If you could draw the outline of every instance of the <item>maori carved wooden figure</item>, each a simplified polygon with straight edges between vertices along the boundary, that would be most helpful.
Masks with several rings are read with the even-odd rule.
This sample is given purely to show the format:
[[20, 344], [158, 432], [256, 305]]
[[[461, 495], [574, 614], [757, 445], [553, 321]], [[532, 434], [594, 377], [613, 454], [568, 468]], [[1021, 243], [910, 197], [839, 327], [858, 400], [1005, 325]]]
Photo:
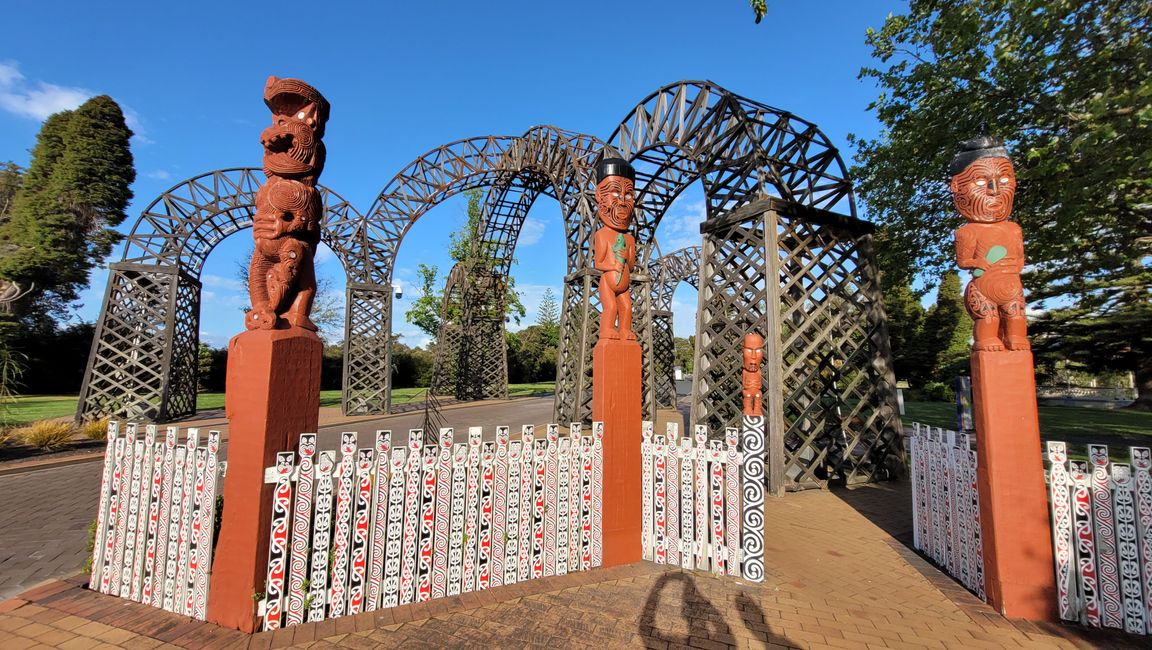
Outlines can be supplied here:
[[742, 385], [743, 391], [743, 416], [762, 416], [762, 374], [761, 369], [764, 353], [764, 340], [758, 333], [748, 333], [745, 337], [743, 347]]
[[997, 140], [984, 136], [965, 141], [949, 166], [955, 208], [968, 222], [955, 231], [956, 259], [958, 267], [971, 270], [973, 277], [965, 292], [966, 309], [974, 320], [974, 351], [1030, 350], [1026, 332], [1025, 301], [1020, 276], [1024, 263], [1023, 232], [1017, 223], [1009, 221], [1016, 187], [1014, 169], [1005, 147]]
[[271, 76], [267, 82], [263, 99], [273, 114], [273, 124], [261, 133], [261, 142], [264, 147], [263, 167], [268, 180], [257, 192], [253, 231], [255, 250], [250, 264], [249, 287], [252, 309], [246, 316], [246, 327], [251, 330], [283, 328], [285, 323], [313, 331], [317, 329], [309, 317], [316, 290], [313, 261], [320, 238], [320, 222], [325, 208], [316, 185], [325, 163], [325, 148], [321, 140], [330, 109], [328, 102], [316, 89], [299, 80]]
[[605, 158], [598, 164], [596, 196], [599, 218], [603, 226], [593, 236], [594, 267], [602, 272], [599, 283], [599, 295], [602, 307], [599, 339], [637, 340], [631, 325], [633, 310], [629, 287], [631, 273], [635, 271], [637, 260], [636, 239], [627, 232], [631, 222], [635, 201], [634, 188], [635, 172], [628, 162], [620, 158]]

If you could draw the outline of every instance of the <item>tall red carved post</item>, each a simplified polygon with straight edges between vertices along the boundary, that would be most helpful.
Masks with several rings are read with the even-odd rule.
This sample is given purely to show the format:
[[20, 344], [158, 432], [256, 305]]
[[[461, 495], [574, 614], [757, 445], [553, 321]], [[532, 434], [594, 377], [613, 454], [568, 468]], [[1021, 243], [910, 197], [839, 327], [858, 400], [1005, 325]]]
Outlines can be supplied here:
[[267, 570], [273, 485], [263, 483], [264, 468], [275, 465], [275, 453], [294, 449], [300, 433], [317, 430], [322, 344], [309, 317], [316, 286], [312, 261], [319, 241], [323, 204], [315, 184], [324, 166], [325, 150], [321, 140], [330, 105], [316, 89], [298, 80], [269, 77], [263, 98], [273, 114], [273, 124], [261, 134], [267, 182], [257, 192], [253, 231], [255, 246], [249, 278], [252, 309], [245, 317], [246, 331], [230, 341], [227, 374], [226, 412], [229, 422], [228, 465], [223, 494], [224, 508], [212, 571], [207, 616], [210, 622], [247, 632], [257, 630], [257, 594], [263, 593]]
[[966, 308], [975, 322], [971, 363], [974, 418], [977, 434], [979, 498], [985, 568], [985, 590], [990, 604], [1006, 617], [1057, 621], [1053, 556], [1039, 433], [1033, 358], [1026, 334], [1025, 301], [1020, 276], [1024, 261], [1022, 229], [1009, 220], [1016, 186], [1013, 166], [1006, 149], [995, 139], [983, 137], [964, 142], [949, 168], [954, 205], [968, 222], [956, 231], [956, 257], [959, 267], [972, 270], [973, 278], [965, 292]]
[[637, 263], [635, 238], [627, 232], [633, 215], [635, 173], [630, 164], [621, 158], [603, 158], [598, 167], [596, 196], [601, 227], [593, 237], [594, 267], [602, 272], [599, 283], [599, 296], [602, 308], [598, 341], [594, 349], [592, 418], [604, 423], [604, 464], [602, 521], [604, 540], [603, 567], [640, 561], [642, 557], [641, 448], [641, 350], [632, 327], [632, 300], [629, 292], [630, 276]]

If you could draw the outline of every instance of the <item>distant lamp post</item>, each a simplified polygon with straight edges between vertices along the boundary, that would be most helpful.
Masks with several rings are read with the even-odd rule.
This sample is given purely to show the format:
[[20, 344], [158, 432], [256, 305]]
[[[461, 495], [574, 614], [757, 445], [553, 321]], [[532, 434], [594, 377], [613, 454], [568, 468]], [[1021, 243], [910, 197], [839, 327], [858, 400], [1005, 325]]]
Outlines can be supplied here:
[[683, 379], [683, 369], [677, 365], [674, 369], [674, 380], [679, 381]]

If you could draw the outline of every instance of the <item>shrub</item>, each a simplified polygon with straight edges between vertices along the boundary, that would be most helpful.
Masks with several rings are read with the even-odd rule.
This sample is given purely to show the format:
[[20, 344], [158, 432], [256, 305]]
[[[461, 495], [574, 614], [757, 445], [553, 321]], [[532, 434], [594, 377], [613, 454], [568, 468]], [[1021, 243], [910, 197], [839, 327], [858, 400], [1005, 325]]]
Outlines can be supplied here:
[[61, 447], [69, 441], [75, 432], [72, 423], [64, 421], [42, 420], [16, 430], [16, 435], [27, 445], [47, 451]]
[[931, 381], [926, 383], [923, 388], [923, 393], [925, 398], [931, 401], [946, 402], [953, 401], [955, 397], [954, 391], [951, 387], [944, 383]]
[[0, 424], [0, 445], [4, 444], [16, 438], [15, 429], [10, 427], [6, 427]]
[[83, 423], [80, 428], [81, 433], [87, 440], [106, 440], [109, 421], [107, 417], [96, 420], [90, 420]]

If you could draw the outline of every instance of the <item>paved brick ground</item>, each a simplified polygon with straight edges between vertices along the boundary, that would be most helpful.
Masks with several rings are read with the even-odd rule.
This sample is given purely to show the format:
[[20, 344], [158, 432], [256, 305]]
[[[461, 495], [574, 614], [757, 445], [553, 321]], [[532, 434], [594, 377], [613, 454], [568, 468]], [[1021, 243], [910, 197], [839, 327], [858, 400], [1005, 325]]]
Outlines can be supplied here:
[[52, 582], [0, 604], [0, 647], [129, 648], [169, 647], [304, 648], [585, 647], [724, 648], [731, 647], [908, 648], [1149, 647], [1144, 637], [1004, 620], [900, 543], [908, 528], [908, 486], [898, 484], [841, 492], [806, 492], [768, 502], [767, 579], [760, 585], [644, 563], [530, 582], [428, 603], [311, 624], [250, 637], [78, 588], [83, 579]]
[[101, 463], [87, 463], [21, 474], [0, 476], [0, 600], [15, 595], [50, 578], [71, 575], [83, 567], [87, 557], [87, 527], [95, 519], [100, 479]]

